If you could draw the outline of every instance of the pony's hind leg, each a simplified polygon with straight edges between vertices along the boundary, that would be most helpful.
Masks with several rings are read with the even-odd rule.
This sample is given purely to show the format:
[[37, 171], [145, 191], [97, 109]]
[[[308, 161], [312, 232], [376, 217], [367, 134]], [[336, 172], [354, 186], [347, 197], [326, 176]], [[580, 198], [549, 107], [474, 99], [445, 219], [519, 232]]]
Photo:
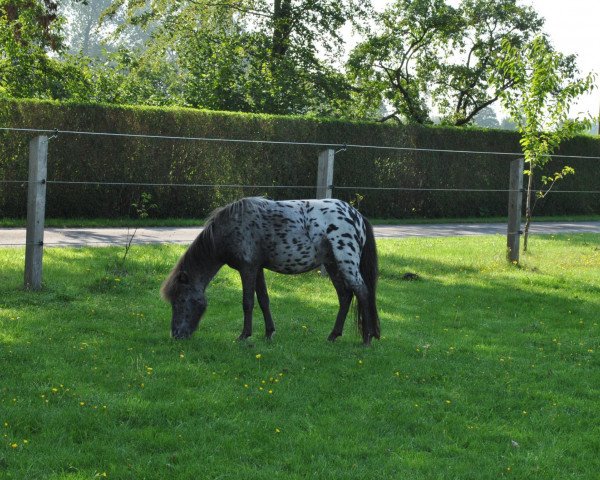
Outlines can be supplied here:
[[262, 311], [265, 323], [265, 335], [267, 339], [272, 339], [275, 332], [275, 328], [270, 309], [270, 303], [263, 269], [259, 269], [256, 278], [256, 294], [259, 305]]
[[340, 274], [340, 273], [335, 264], [327, 264], [326, 268], [332, 282], [337, 292], [339, 304], [339, 308], [334, 327], [328, 338], [329, 341], [335, 341], [337, 337], [342, 335], [344, 325], [351, 303], [353, 294], [351, 289], [347, 288], [343, 279]]
[[378, 338], [374, 323], [374, 319], [371, 313], [373, 309], [371, 308], [368, 288], [364, 283], [356, 285], [352, 285], [352, 289], [357, 300], [357, 311], [359, 323], [363, 338], [363, 343], [368, 346], [371, 342], [372, 337]]
[[254, 303], [254, 298], [256, 283], [257, 272], [253, 269], [245, 269], [240, 271], [243, 293], [243, 304], [244, 322], [242, 331], [237, 340], [244, 340], [252, 335], [252, 318]]

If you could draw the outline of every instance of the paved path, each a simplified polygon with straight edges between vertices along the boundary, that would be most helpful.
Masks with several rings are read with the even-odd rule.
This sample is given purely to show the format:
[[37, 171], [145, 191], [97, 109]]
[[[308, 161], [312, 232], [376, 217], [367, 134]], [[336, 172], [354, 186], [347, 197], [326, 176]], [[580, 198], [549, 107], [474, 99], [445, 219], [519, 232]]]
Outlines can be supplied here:
[[[374, 227], [376, 237], [398, 238], [411, 237], [440, 237], [482, 235], [498, 234], [506, 235], [507, 224], [426, 224], [424, 225], [380, 225]], [[124, 245], [128, 240], [127, 228], [71, 228], [65, 229], [49, 228], [45, 230], [44, 242], [46, 246], [93, 246]], [[159, 227], [157, 228], [139, 228], [133, 240], [134, 244], [168, 243], [187, 244], [191, 243], [201, 229], [193, 227]], [[573, 233], [600, 233], [600, 221], [593, 222], [541, 222], [532, 224], [531, 233], [536, 234]], [[23, 246], [25, 242], [25, 229], [0, 229], [0, 248], [6, 246]], [[131, 228], [129, 235], [134, 232]]]

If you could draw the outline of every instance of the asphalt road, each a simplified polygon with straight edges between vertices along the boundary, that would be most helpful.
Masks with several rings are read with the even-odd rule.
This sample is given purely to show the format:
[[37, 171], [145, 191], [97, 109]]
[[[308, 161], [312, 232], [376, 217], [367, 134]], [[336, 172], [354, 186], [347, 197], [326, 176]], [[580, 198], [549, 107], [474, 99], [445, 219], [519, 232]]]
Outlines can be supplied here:
[[[506, 224], [425, 224], [423, 225], [384, 225], [374, 226], [375, 236], [383, 238], [428, 237], [449, 237], [498, 234], [505, 235], [507, 228]], [[45, 246], [96, 246], [123, 245], [127, 243], [134, 230], [125, 228], [71, 228], [65, 229], [49, 228], [45, 230], [44, 241]], [[136, 244], [170, 243], [183, 244], [190, 244], [202, 229], [200, 228], [159, 227], [155, 228], [138, 228], [131, 243]], [[531, 229], [531, 234], [582, 233], [600, 233], [600, 221], [589, 222], [533, 222]], [[26, 239], [25, 229], [0, 229], [0, 247], [15, 246], [24, 246]]]

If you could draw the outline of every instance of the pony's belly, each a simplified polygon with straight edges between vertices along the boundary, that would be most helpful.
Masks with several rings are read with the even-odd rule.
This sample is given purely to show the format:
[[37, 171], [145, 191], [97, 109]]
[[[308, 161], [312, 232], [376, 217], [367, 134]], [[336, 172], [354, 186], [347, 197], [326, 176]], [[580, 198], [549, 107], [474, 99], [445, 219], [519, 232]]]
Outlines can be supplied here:
[[308, 265], [299, 265], [277, 264], [269, 264], [265, 265], [266, 268], [275, 272], [285, 274], [299, 274], [308, 272], [317, 268], [320, 266], [320, 263], [312, 263]]
[[324, 259], [320, 251], [311, 244], [306, 243], [302, 245], [298, 244], [291, 249], [287, 248], [277, 249], [267, 260], [265, 267], [276, 272], [290, 274], [305, 273], [318, 267], [323, 263]]

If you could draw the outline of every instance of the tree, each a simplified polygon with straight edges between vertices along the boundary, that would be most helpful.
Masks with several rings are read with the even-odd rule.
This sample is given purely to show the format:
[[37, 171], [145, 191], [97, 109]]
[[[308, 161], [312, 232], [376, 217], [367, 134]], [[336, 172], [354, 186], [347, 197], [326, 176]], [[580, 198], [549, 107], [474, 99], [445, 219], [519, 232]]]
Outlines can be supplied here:
[[142, 50], [131, 54], [139, 59], [138, 65], [148, 68], [150, 64], [169, 63], [179, 79], [177, 90], [181, 92], [184, 104], [195, 107], [274, 113], [333, 112], [336, 98], [347, 90], [344, 76], [320, 61], [318, 53], [324, 51], [334, 55], [341, 45], [340, 28], [359, 11], [364, 11], [366, 2], [353, 0], [276, 0], [272, 3], [261, 0], [152, 0], [140, 9], [140, 2], [132, 0], [116, 0], [106, 14], [110, 16], [124, 11], [128, 24], [145, 28], [151, 37]]
[[[63, 51], [62, 21], [58, 13], [60, 2], [48, 0], [0, 0], [0, 93], [15, 97], [27, 97], [60, 98], [64, 77], [74, 74], [73, 64], [65, 66], [54, 57]], [[85, 0], [73, 0], [74, 2], [85, 3]]]
[[489, 128], [500, 128], [500, 124], [497, 117], [496, 112], [492, 108], [488, 106], [479, 111], [477, 115], [473, 119], [475, 124], [482, 127]]
[[[524, 251], [527, 251], [529, 229], [535, 204], [532, 200], [535, 172], [548, 163], [552, 154], [563, 141], [591, 127], [591, 118], [569, 118], [569, 110], [575, 99], [594, 88], [595, 77], [591, 74], [579, 78], [574, 56], [566, 56], [555, 50], [545, 36], [539, 35], [527, 44], [518, 48], [507, 41], [502, 42], [503, 56], [497, 63], [497, 76], [492, 79], [497, 83], [502, 83], [506, 77], [513, 79], [513, 87], [502, 92], [501, 97], [504, 108], [509, 112], [521, 136], [520, 143], [528, 169], [524, 172], [528, 177], [526, 204], [526, 221], [524, 239]], [[566, 175], [574, 173], [572, 167], [564, 166], [562, 170], [551, 175], [541, 177], [542, 184], [546, 186], [546, 191], [539, 190], [536, 198], [544, 198], [556, 183]]]
[[376, 28], [352, 52], [347, 67], [348, 73], [356, 89], [358, 100], [365, 105], [364, 111], [368, 111], [383, 98], [392, 106], [393, 112], [382, 120], [393, 118], [411, 123], [430, 123], [430, 105], [435, 106], [441, 114], [442, 124], [463, 125], [472, 122], [477, 113], [497, 101], [501, 92], [512, 86], [512, 79], [506, 77], [491, 88], [490, 81], [496, 59], [501, 51], [500, 44], [502, 39], [516, 46], [521, 45], [540, 29], [543, 22], [531, 8], [518, 6], [515, 0], [462, 0], [456, 9], [442, 0], [395, 0], [379, 17]]

